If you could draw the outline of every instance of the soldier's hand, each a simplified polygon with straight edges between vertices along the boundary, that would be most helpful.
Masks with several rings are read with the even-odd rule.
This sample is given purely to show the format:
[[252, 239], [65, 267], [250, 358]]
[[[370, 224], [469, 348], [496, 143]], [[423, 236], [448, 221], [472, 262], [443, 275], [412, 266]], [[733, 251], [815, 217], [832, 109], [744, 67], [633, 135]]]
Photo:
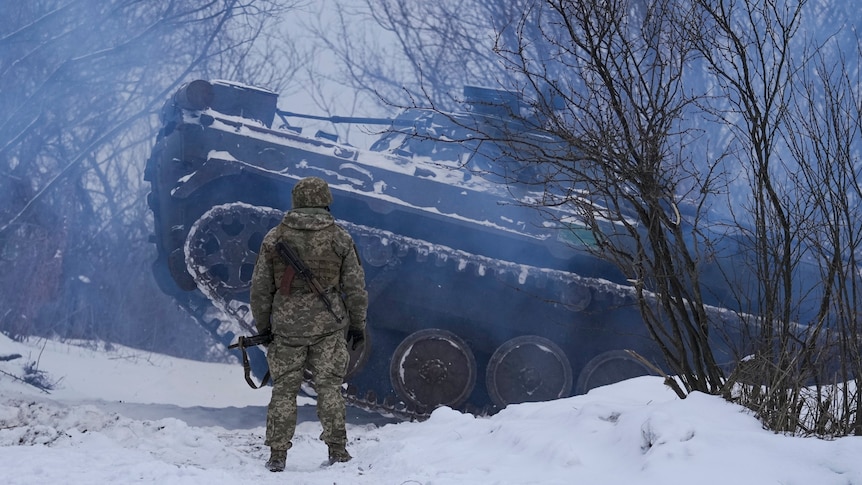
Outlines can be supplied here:
[[356, 329], [352, 328], [348, 328], [346, 339], [348, 343], [352, 341], [351, 347], [354, 351], [364, 343], [365, 339], [365, 335], [363, 330]]

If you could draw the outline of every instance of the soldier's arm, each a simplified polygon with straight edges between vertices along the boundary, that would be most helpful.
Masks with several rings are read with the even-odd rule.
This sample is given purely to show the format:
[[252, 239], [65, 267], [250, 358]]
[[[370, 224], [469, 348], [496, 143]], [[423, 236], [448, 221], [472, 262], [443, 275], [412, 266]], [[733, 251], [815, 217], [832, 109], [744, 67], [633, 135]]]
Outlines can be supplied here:
[[268, 333], [271, 329], [270, 317], [272, 312], [273, 299], [276, 292], [276, 286], [274, 276], [272, 260], [272, 249], [265, 239], [257, 258], [252, 277], [250, 291], [250, 303], [252, 314], [255, 320], [255, 324], [259, 333]]
[[364, 330], [368, 303], [368, 296], [365, 286], [365, 276], [355, 247], [351, 241], [348, 252], [343, 258], [340, 282], [342, 290], [345, 296], [345, 303], [350, 319], [350, 327], [356, 330]]

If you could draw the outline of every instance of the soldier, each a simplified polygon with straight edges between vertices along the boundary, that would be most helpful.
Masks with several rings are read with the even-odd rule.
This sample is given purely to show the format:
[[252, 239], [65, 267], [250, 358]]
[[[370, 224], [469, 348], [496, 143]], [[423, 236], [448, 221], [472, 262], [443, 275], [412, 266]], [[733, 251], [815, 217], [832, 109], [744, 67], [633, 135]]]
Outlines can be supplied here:
[[[310, 177], [299, 180], [292, 192], [292, 209], [284, 215], [283, 220], [264, 237], [253, 273], [250, 299], [258, 333], [272, 332], [274, 338], [267, 350], [267, 358], [273, 382], [271, 400], [268, 408], [265, 444], [271, 448], [271, 456], [265, 467], [274, 472], [284, 471], [287, 450], [291, 447], [297, 419], [297, 397], [306, 367], [312, 372], [317, 397], [317, 414], [324, 430], [319, 438], [328, 444], [329, 463], [346, 462], [352, 458], [346, 449], [345, 404], [340, 390], [349, 361], [347, 342], [352, 340], [354, 350], [364, 341], [365, 322], [368, 301], [364, 275], [353, 240], [347, 231], [337, 225], [329, 212], [332, 196], [327, 183], [320, 178]], [[293, 274], [277, 252], [276, 244], [283, 241], [288, 244], [311, 270], [331, 302], [331, 312], [322, 300], [302, 278], [290, 278]]]

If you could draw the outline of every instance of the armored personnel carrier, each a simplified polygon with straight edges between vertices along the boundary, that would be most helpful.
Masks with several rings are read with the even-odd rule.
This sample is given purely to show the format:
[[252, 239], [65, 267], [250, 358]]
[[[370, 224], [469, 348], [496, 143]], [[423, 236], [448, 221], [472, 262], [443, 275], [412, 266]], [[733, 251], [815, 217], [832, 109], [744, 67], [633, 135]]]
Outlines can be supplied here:
[[[526, 140], [535, 135], [505, 119], [519, 101], [511, 94], [482, 88], [466, 87], [464, 112], [445, 113], [411, 108], [392, 120], [318, 117], [332, 122], [383, 123], [382, 136], [367, 149], [356, 148], [323, 131], [312, 133], [287, 121], [298, 115], [278, 109], [278, 95], [265, 89], [229, 82], [196, 80], [182, 87], [162, 108], [161, 127], [145, 172], [152, 189], [148, 199], [155, 221], [153, 240], [159, 253], [153, 267], [159, 285], [225, 345], [255, 331], [248, 305], [251, 274], [262, 238], [290, 207], [292, 186], [303, 177], [316, 176], [328, 181], [334, 196], [333, 214], [355, 239], [366, 274], [370, 302], [367, 345], [352, 352], [345, 394], [350, 404], [399, 415], [421, 416], [441, 405], [483, 414], [513, 403], [555, 399], [649, 372], [648, 368], [623, 350], [631, 348], [650, 359], [657, 358], [624, 279], [612, 267], [588, 254], [589, 236], [559, 213], [550, 218], [530, 205], [541, 193], [531, 193], [531, 174], [491, 142], [472, 135], [494, 129], [520, 129]], [[251, 360], [264, 363], [262, 354]]]

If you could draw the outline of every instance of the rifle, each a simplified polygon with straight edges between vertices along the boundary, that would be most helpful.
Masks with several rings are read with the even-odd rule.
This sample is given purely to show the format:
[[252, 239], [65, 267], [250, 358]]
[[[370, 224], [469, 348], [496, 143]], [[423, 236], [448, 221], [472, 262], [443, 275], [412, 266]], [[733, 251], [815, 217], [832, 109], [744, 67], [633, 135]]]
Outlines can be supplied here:
[[273, 335], [269, 332], [251, 336], [239, 336], [237, 343], [229, 345], [228, 349], [233, 349], [239, 347], [242, 352], [242, 356], [245, 378], [246, 382], [254, 389], [258, 389], [267, 384], [270, 378], [270, 371], [267, 372], [259, 385], [255, 385], [250, 374], [251, 371], [250, 364], [246, 348], [261, 345], [267, 345], [273, 341]]
[[[327, 309], [335, 318], [338, 323], [341, 323], [342, 317], [338, 316], [333, 310], [331, 302], [311, 270], [299, 257], [292, 248], [282, 241], [279, 241], [276, 245], [276, 249], [288, 267], [298, 274], [322, 301]], [[293, 280], [288, 278], [287, 281]]]

